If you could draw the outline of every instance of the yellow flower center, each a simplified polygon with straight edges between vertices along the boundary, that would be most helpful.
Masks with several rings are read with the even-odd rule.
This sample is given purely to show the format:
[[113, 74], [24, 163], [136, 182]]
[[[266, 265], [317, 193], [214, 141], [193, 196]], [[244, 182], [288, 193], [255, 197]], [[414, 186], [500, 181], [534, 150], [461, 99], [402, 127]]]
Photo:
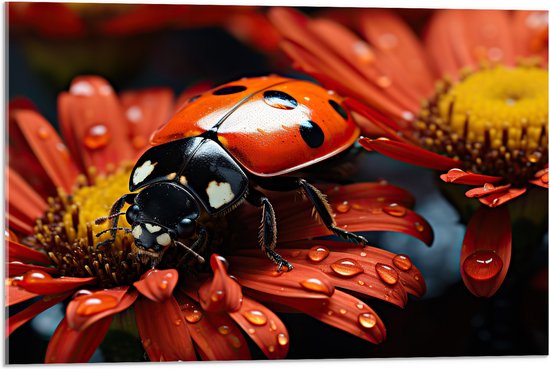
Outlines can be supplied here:
[[425, 103], [419, 114], [415, 124], [417, 137], [422, 145], [428, 149], [462, 161], [467, 169], [474, 172], [506, 177], [512, 183], [521, 185], [547, 163], [548, 103], [548, 74], [547, 70], [531, 66], [518, 66], [514, 68], [498, 66], [465, 74], [461, 80], [453, 84], [448, 80], [440, 81], [435, 96]]

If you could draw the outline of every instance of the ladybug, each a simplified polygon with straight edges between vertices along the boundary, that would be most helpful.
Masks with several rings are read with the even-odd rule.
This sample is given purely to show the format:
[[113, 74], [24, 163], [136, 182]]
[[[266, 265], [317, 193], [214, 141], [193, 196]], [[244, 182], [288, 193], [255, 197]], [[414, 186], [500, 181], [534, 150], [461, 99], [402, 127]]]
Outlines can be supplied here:
[[[112, 227], [108, 230], [113, 238], [103, 242], [112, 242], [116, 234], [119, 215], [125, 214], [140, 254], [160, 258], [165, 249], [171, 245], [183, 247], [204, 263], [204, 258], [199, 254], [207, 245], [208, 233], [199, 219], [203, 211], [213, 217], [227, 214], [245, 201], [262, 209], [262, 220], [259, 232], [259, 243], [266, 256], [281, 268], [292, 270], [292, 266], [275, 251], [277, 236], [275, 211], [262, 189], [279, 191], [302, 190], [312, 203], [324, 224], [337, 236], [366, 246], [367, 240], [363, 237], [337, 227], [323, 193], [303, 178], [293, 177], [290, 173], [332, 157], [350, 147], [359, 136], [359, 128], [355, 125], [338, 96], [310, 82], [277, 76], [254, 78], [246, 78], [226, 84], [189, 99], [169, 121], [157, 129], [151, 137], [152, 146], [137, 161], [130, 175], [129, 190], [136, 193], [125, 194], [113, 204], [109, 216], [103, 218], [112, 220]], [[191, 246], [184, 245], [180, 240], [197, 237]], [[131, 204], [126, 213], [120, 212], [125, 203]]]

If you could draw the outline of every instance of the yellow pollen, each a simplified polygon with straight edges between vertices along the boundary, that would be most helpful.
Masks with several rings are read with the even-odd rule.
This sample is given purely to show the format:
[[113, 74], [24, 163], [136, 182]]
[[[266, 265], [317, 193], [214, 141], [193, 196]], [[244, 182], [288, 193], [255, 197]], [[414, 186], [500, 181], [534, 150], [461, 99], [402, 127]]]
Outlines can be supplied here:
[[489, 69], [485, 69], [472, 73], [453, 86], [439, 98], [438, 107], [441, 127], [461, 135], [466, 132], [465, 142], [473, 142], [489, 143], [491, 148], [498, 148], [505, 145], [508, 149], [532, 150], [542, 147], [547, 148], [546, 139], [540, 139], [547, 133], [548, 117], [548, 71], [535, 67], [521, 67], [509, 68], [500, 66]]

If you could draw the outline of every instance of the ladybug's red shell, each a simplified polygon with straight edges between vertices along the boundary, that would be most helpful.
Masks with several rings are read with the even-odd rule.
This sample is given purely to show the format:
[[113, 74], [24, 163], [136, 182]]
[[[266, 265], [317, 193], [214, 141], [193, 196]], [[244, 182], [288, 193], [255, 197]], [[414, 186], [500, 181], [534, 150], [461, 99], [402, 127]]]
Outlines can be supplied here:
[[359, 135], [359, 129], [341, 105], [341, 98], [310, 82], [274, 76], [244, 79], [221, 86], [207, 92], [183, 106], [174, 117], [154, 133], [151, 140], [154, 146], [186, 137], [199, 135], [207, 131], [217, 132], [218, 140], [235, 159], [247, 170], [253, 174], [266, 177], [284, 174], [315, 163], [337, 154], [352, 145]]

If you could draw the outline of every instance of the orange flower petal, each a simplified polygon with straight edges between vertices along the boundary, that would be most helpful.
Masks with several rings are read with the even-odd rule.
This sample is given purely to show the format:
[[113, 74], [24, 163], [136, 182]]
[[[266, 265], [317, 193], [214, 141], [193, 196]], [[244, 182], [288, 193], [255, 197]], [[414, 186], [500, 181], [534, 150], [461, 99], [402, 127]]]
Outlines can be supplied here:
[[459, 161], [443, 156], [437, 154], [408, 143], [394, 141], [386, 138], [371, 139], [369, 138], [362, 138], [358, 142], [368, 150], [374, 150], [384, 155], [403, 162], [432, 169], [441, 170], [447, 170], [460, 165]]
[[136, 320], [144, 348], [151, 361], [175, 361], [179, 360], [190, 361], [196, 360], [196, 357], [187, 324], [183, 324], [185, 317], [174, 297], [170, 297], [166, 301], [159, 303], [143, 298], [137, 300], [135, 304]]
[[7, 256], [9, 261], [18, 261], [32, 263], [38, 263], [47, 265], [51, 264], [50, 260], [47, 255], [43, 253], [28, 247], [16, 242], [10, 241], [7, 242], [8, 250]]
[[495, 193], [478, 199], [483, 204], [488, 206], [492, 208], [502, 205], [507, 202], [519, 196], [520, 196], [526, 192], [526, 188], [509, 188], [508, 190], [501, 192]]
[[507, 190], [511, 187], [511, 184], [500, 186], [495, 187], [495, 186], [489, 183], [485, 183], [483, 187], [481, 187], [475, 188], [470, 190], [465, 193], [466, 196], [471, 198], [473, 197], [477, 198], [482, 197], [493, 194], [500, 193]]
[[495, 183], [502, 180], [504, 178], [500, 177], [478, 174], [467, 172], [457, 168], [454, 168], [449, 170], [446, 174], [441, 174], [440, 177], [443, 181], [452, 183], [463, 184], [469, 185], [478, 186], [482, 185], [486, 183]]
[[35, 265], [29, 264], [25, 264], [19, 261], [13, 261], [11, 262], [5, 263], [6, 270], [8, 271], [8, 276], [13, 277], [22, 275], [31, 270], [34, 270], [49, 273], [56, 273], [57, 271], [56, 269]]
[[13, 283], [13, 279], [7, 279], [5, 286], [7, 291], [5, 305], [7, 306], [11, 306], [19, 303], [33, 298], [39, 296], [39, 294], [29, 292], [14, 285]]
[[64, 277], [54, 278], [47, 273], [39, 271], [31, 271], [22, 276], [22, 278], [14, 281], [14, 284], [30, 292], [37, 293], [42, 295], [63, 293], [91, 283], [95, 281], [96, 277], [83, 278], [69, 277]]
[[216, 254], [212, 254], [210, 260], [210, 264], [215, 276], [202, 284], [198, 292], [199, 300], [203, 309], [207, 311], [217, 312], [222, 311], [230, 312], [239, 309], [243, 299], [241, 287], [236, 281], [227, 274], [227, 263], [224, 258]]
[[7, 215], [6, 213], [7, 220], [10, 228], [24, 233], [25, 234], [32, 234], [33, 230], [33, 224], [35, 223], [27, 220], [20, 219], [19, 217], [9, 213]]
[[[346, 185], [337, 186], [331, 185], [319, 185], [318, 187], [327, 197], [332, 206], [336, 206], [346, 201], [365, 200], [375, 201], [379, 203], [398, 203], [408, 208], [413, 208], [415, 200], [411, 193], [404, 189], [390, 184], [384, 181], [377, 182], [363, 182]], [[352, 209], [354, 204], [349, 204]]]
[[531, 183], [544, 188], [548, 188], [548, 168], [543, 168], [545, 169], [540, 170], [536, 173], [535, 174], [535, 179], [528, 181]]
[[41, 216], [47, 207], [47, 204], [19, 174], [10, 168], [7, 169], [8, 184], [7, 192], [8, 208], [8, 212], [16, 217], [29, 223], [30, 224], [34, 224], [35, 219]]
[[65, 294], [57, 296], [47, 296], [35, 303], [21, 311], [9, 317], [6, 322], [6, 336], [8, 336], [21, 326], [39, 314], [67, 298], [71, 294]]
[[138, 297], [138, 293], [134, 290], [128, 290], [129, 286], [125, 286], [91, 292], [85, 290], [80, 292], [68, 305], [66, 311], [66, 319], [70, 328], [79, 331], [85, 330], [96, 322], [108, 316], [111, 316], [130, 307]]
[[507, 207], [500, 207], [493, 209], [484, 207], [480, 207], [469, 221], [463, 243], [460, 262], [462, 278], [466, 286], [474, 295], [482, 297], [490, 297], [498, 290], [506, 275], [511, 257], [512, 233], [509, 213]]
[[204, 312], [198, 303], [195, 302], [180, 292], [176, 292], [176, 298], [185, 318], [184, 321], [187, 325], [190, 334], [194, 342], [198, 347], [199, 354], [203, 360], [249, 360], [251, 357], [249, 349], [245, 339], [238, 327], [226, 313], [218, 313]]
[[162, 270], [152, 269], [142, 275], [139, 281], [133, 283], [139, 292], [151, 300], [157, 302], [161, 302], [171, 297], [178, 280], [178, 272], [174, 269]]
[[84, 76], [73, 80], [70, 91], [59, 94], [58, 103], [59, 115], [61, 130], [72, 152], [83, 159], [82, 165], [86, 168], [94, 165], [100, 172], [104, 172], [108, 163], [117, 164], [124, 160], [132, 160], [134, 151], [128, 139], [129, 135], [128, 123], [123, 110], [112, 88], [107, 81], [100, 77]]
[[63, 319], [52, 336], [48, 345], [45, 359], [45, 363], [81, 363], [88, 362], [91, 357], [99, 345], [103, 340], [109, 328], [112, 321], [112, 317], [107, 317], [92, 325], [83, 331], [77, 331], [72, 329], [68, 326], [67, 319]]
[[523, 56], [531, 56], [535, 54], [539, 55], [544, 60], [548, 61], [548, 13], [545, 11], [514, 11], [512, 17], [512, 32], [514, 44], [515, 54]]
[[230, 313], [231, 316], [260, 348], [269, 359], [282, 359], [286, 357], [289, 347], [289, 337], [287, 329], [277, 315], [259, 303], [249, 298], [245, 297], [242, 305], [239, 311]]

